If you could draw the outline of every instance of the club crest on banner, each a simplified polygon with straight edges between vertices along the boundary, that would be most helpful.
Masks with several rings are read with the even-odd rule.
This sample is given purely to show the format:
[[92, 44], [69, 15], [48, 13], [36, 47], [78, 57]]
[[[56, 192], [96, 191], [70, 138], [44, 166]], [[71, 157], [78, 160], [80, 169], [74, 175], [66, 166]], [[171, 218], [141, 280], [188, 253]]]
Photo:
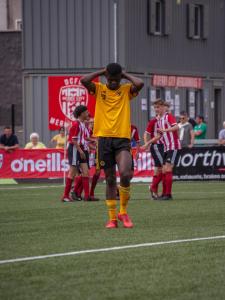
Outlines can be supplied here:
[[[93, 118], [95, 111], [95, 105], [96, 101], [94, 96], [89, 94], [86, 88], [81, 84], [81, 80], [82, 76], [78, 75], [70, 76], [48, 76], [48, 85], [49, 119], [49, 130], [59, 130], [60, 127], [66, 127], [66, 123], [71, 124], [75, 119], [73, 113], [76, 107], [80, 105], [84, 105], [87, 106], [89, 113]], [[96, 78], [94, 82], [98, 82], [98, 78]]]
[[80, 105], [84, 105], [87, 106], [88, 104], [88, 93], [86, 89], [82, 86], [77, 84], [69, 85], [71, 84], [61, 87], [59, 95], [59, 99], [60, 107], [62, 112], [69, 120], [74, 121], [75, 119], [73, 115], [73, 112], [76, 107]]

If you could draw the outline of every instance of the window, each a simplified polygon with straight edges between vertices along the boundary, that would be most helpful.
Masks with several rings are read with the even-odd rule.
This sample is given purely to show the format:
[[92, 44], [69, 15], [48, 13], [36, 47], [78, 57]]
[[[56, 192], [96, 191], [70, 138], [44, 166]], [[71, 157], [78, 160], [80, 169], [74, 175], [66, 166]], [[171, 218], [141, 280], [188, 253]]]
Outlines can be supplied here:
[[160, 99], [159, 98], [163, 100], [165, 100], [165, 88], [161, 87], [159, 88], [157, 88], [156, 91], [156, 99]]
[[207, 39], [208, 35], [208, 22], [209, 24], [208, 15], [208, 5], [206, 4], [188, 4], [187, 7], [187, 34], [189, 38], [196, 39]]
[[155, 33], [159, 33], [160, 34], [162, 33], [163, 23], [163, 5], [161, 1], [157, 1], [155, 7], [155, 16], [156, 14], [155, 23]]
[[202, 36], [203, 20], [203, 9], [202, 5], [195, 5], [194, 10], [194, 37], [196, 38], [200, 38]]
[[161, 35], [161, 36], [170, 34], [171, 30], [172, 9], [172, 0], [148, 0], [148, 10], [147, 8], [148, 16], [148, 34], [151, 35], [157, 35], [155, 36]]
[[196, 116], [199, 115], [205, 116], [204, 115], [204, 102], [202, 90], [196, 90], [195, 93], [195, 110]]

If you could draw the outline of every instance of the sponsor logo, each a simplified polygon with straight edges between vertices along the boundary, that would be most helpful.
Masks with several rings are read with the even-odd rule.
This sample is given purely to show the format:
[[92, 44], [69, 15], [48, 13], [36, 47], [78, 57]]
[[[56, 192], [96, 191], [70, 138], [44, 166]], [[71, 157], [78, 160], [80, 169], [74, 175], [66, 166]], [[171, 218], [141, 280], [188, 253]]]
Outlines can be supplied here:
[[62, 86], [59, 93], [59, 102], [62, 113], [66, 116], [69, 120], [74, 121], [75, 119], [73, 115], [73, 112], [76, 107], [80, 105], [84, 105], [87, 106], [88, 104], [88, 93], [86, 89], [81, 85], [80, 80], [76, 77], [72, 78], [72, 77], [64, 81], [66, 86]]
[[47, 154], [45, 159], [39, 159], [35, 160], [31, 159], [25, 159], [23, 158], [12, 160], [11, 165], [11, 169], [14, 173], [18, 173], [22, 172], [26, 173], [33, 172], [37, 172], [41, 173], [46, 172], [61, 172], [68, 171], [69, 169], [68, 160], [64, 159], [61, 160], [61, 157], [60, 153], [53, 153], [51, 154]]
[[225, 166], [225, 153], [217, 152], [219, 151], [213, 150], [214, 151], [207, 150], [207, 151], [195, 153], [190, 153], [181, 154], [181, 155], [178, 162], [177, 167], [194, 167], [198, 166], [205, 167], [220, 167]]
[[0, 170], [2, 168], [3, 164], [3, 154], [0, 154]]

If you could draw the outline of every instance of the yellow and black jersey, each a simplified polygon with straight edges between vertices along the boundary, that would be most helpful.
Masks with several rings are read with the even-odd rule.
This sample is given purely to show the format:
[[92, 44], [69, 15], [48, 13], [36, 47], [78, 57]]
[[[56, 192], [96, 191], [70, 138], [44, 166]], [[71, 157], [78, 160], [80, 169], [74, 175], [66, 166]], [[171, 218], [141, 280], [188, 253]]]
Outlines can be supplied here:
[[121, 85], [118, 90], [112, 90], [108, 89], [106, 85], [101, 83], [95, 83], [96, 89], [95, 94], [96, 102], [95, 115], [93, 135], [97, 137], [109, 137], [126, 138], [130, 139], [131, 135], [131, 131], [130, 128], [131, 124], [130, 117], [130, 101], [135, 95], [130, 94], [131, 84], [130, 83]]

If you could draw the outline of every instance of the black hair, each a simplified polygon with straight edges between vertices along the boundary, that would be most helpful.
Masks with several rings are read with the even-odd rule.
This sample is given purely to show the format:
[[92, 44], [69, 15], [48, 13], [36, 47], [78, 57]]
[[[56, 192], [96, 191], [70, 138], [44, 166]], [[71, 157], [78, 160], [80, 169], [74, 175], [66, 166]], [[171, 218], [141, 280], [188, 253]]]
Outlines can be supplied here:
[[13, 129], [9, 126], [5, 126], [4, 129]]
[[187, 112], [186, 111], [182, 111], [181, 110], [180, 115], [187, 116], [188, 116]]
[[110, 76], [111, 75], [113, 76], [118, 75], [122, 73], [122, 68], [120, 64], [116, 63], [111, 63], [107, 65], [106, 68], [106, 69]]
[[87, 111], [87, 107], [83, 105], [80, 105], [76, 107], [73, 113], [74, 117], [77, 118], [84, 112]]
[[204, 122], [204, 116], [200, 115], [198, 115], [196, 116]]

